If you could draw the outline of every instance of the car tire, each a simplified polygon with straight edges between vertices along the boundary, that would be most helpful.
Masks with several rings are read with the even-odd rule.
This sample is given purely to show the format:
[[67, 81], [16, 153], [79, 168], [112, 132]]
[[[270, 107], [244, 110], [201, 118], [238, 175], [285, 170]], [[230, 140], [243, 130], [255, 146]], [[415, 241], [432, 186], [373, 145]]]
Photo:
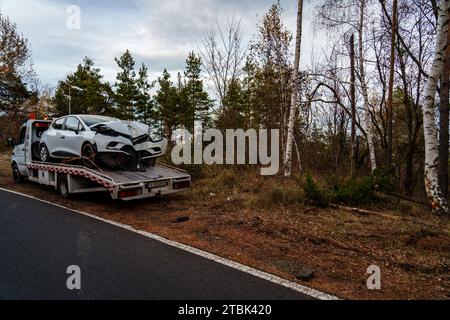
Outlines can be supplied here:
[[68, 180], [66, 175], [62, 175], [58, 177], [57, 190], [58, 194], [64, 198], [67, 199], [70, 195], [68, 185]]
[[39, 150], [39, 152], [40, 158], [42, 162], [52, 162], [52, 157], [51, 159], [50, 153], [46, 145], [45, 144], [41, 144]]
[[15, 162], [12, 166], [12, 174], [14, 183], [19, 184], [17, 183], [22, 183], [24, 180], [24, 178], [21, 174], [17, 164]]
[[128, 155], [127, 156], [123, 156], [121, 161], [120, 162], [119, 166], [121, 170], [126, 171], [138, 171], [138, 155], [136, 151], [130, 147], [126, 146], [123, 150], [123, 151], [128, 153]]
[[81, 153], [82, 163], [84, 166], [93, 169], [97, 168], [96, 167], [95, 163], [96, 153], [95, 149], [93, 145], [89, 143], [85, 143], [82, 147]]

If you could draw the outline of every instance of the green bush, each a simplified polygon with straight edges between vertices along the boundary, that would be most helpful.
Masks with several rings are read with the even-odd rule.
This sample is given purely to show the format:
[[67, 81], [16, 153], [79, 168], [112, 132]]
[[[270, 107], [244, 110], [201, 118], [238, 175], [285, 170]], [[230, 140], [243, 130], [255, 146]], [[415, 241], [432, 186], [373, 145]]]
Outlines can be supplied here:
[[392, 177], [392, 169], [379, 169], [369, 176], [364, 177], [341, 180], [335, 176], [328, 177], [326, 187], [320, 187], [313, 179], [311, 175], [307, 175], [305, 179], [300, 184], [305, 194], [306, 199], [310, 201], [314, 206], [321, 207], [325, 207], [332, 203], [341, 203], [349, 205], [357, 205], [375, 201], [377, 192], [389, 192], [393, 190]]
[[357, 179], [350, 179], [345, 181], [332, 191], [332, 196], [333, 202], [348, 204], [362, 204], [374, 201], [376, 197], [376, 192], [389, 192], [393, 190], [393, 185], [391, 181], [392, 173], [391, 169], [387, 170], [379, 169], [369, 176]]
[[302, 188], [306, 198], [314, 206], [325, 208], [329, 206], [328, 194], [327, 190], [323, 190], [314, 180], [310, 174], [307, 174], [304, 181], [299, 181], [300, 187]]

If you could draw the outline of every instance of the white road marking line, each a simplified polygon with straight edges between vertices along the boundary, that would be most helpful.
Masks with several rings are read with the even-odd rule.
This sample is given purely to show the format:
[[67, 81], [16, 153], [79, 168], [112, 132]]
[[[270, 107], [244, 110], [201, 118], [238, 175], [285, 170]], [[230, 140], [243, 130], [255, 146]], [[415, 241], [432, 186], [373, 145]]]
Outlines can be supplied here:
[[176, 248], [186, 251], [190, 253], [213, 261], [251, 275], [285, 287], [319, 300], [340, 300], [336, 296], [324, 293], [318, 290], [307, 287], [257, 269], [220, 257], [216, 255], [187, 245], [173, 241], [151, 233], [136, 229], [128, 225], [109, 220], [84, 212], [66, 207], [32, 196], [18, 192], [2, 188], [0, 190], [22, 196], [70, 211], [95, 219], [138, 234]]

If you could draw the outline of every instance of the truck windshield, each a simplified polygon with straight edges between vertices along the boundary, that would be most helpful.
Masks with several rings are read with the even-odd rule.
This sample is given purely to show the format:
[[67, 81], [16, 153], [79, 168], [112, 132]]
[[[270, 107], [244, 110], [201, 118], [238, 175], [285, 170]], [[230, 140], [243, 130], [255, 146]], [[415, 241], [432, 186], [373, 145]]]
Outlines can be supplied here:
[[108, 122], [117, 121], [118, 119], [110, 117], [102, 116], [92, 116], [89, 115], [85, 116], [80, 116], [80, 119], [89, 127], [91, 127], [95, 125], [100, 123], [104, 123]]

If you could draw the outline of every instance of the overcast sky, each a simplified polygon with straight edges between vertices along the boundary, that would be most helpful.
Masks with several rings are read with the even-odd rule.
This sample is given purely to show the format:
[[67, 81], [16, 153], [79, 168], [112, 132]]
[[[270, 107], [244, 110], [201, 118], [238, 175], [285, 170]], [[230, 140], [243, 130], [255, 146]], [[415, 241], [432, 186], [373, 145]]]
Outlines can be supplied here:
[[[276, 0], [90, 0], [0, 0], [0, 11], [17, 23], [18, 28], [30, 42], [35, 69], [42, 82], [53, 87], [69, 73], [73, 71], [85, 55], [93, 58], [96, 64], [101, 70], [107, 81], [114, 82], [117, 68], [114, 58], [119, 56], [128, 48], [135, 57], [138, 64], [145, 63], [149, 69], [152, 79], [156, 79], [166, 67], [172, 74], [183, 70], [187, 53], [192, 50], [197, 51], [201, 44], [202, 34], [213, 26], [215, 19], [222, 23], [234, 16], [241, 20], [248, 40], [255, 34], [256, 26], [261, 17]], [[314, 5], [307, 1], [305, 6], [303, 51], [302, 56], [303, 63], [309, 63], [312, 50], [317, 50], [320, 45], [320, 39], [314, 37], [311, 22]], [[288, 28], [295, 34], [296, 0], [281, 0], [284, 10], [283, 19]], [[67, 10], [70, 5], [77, 5], [81, 11], [81, 29], [72, 31], [66, 27], [69, 16]]]

